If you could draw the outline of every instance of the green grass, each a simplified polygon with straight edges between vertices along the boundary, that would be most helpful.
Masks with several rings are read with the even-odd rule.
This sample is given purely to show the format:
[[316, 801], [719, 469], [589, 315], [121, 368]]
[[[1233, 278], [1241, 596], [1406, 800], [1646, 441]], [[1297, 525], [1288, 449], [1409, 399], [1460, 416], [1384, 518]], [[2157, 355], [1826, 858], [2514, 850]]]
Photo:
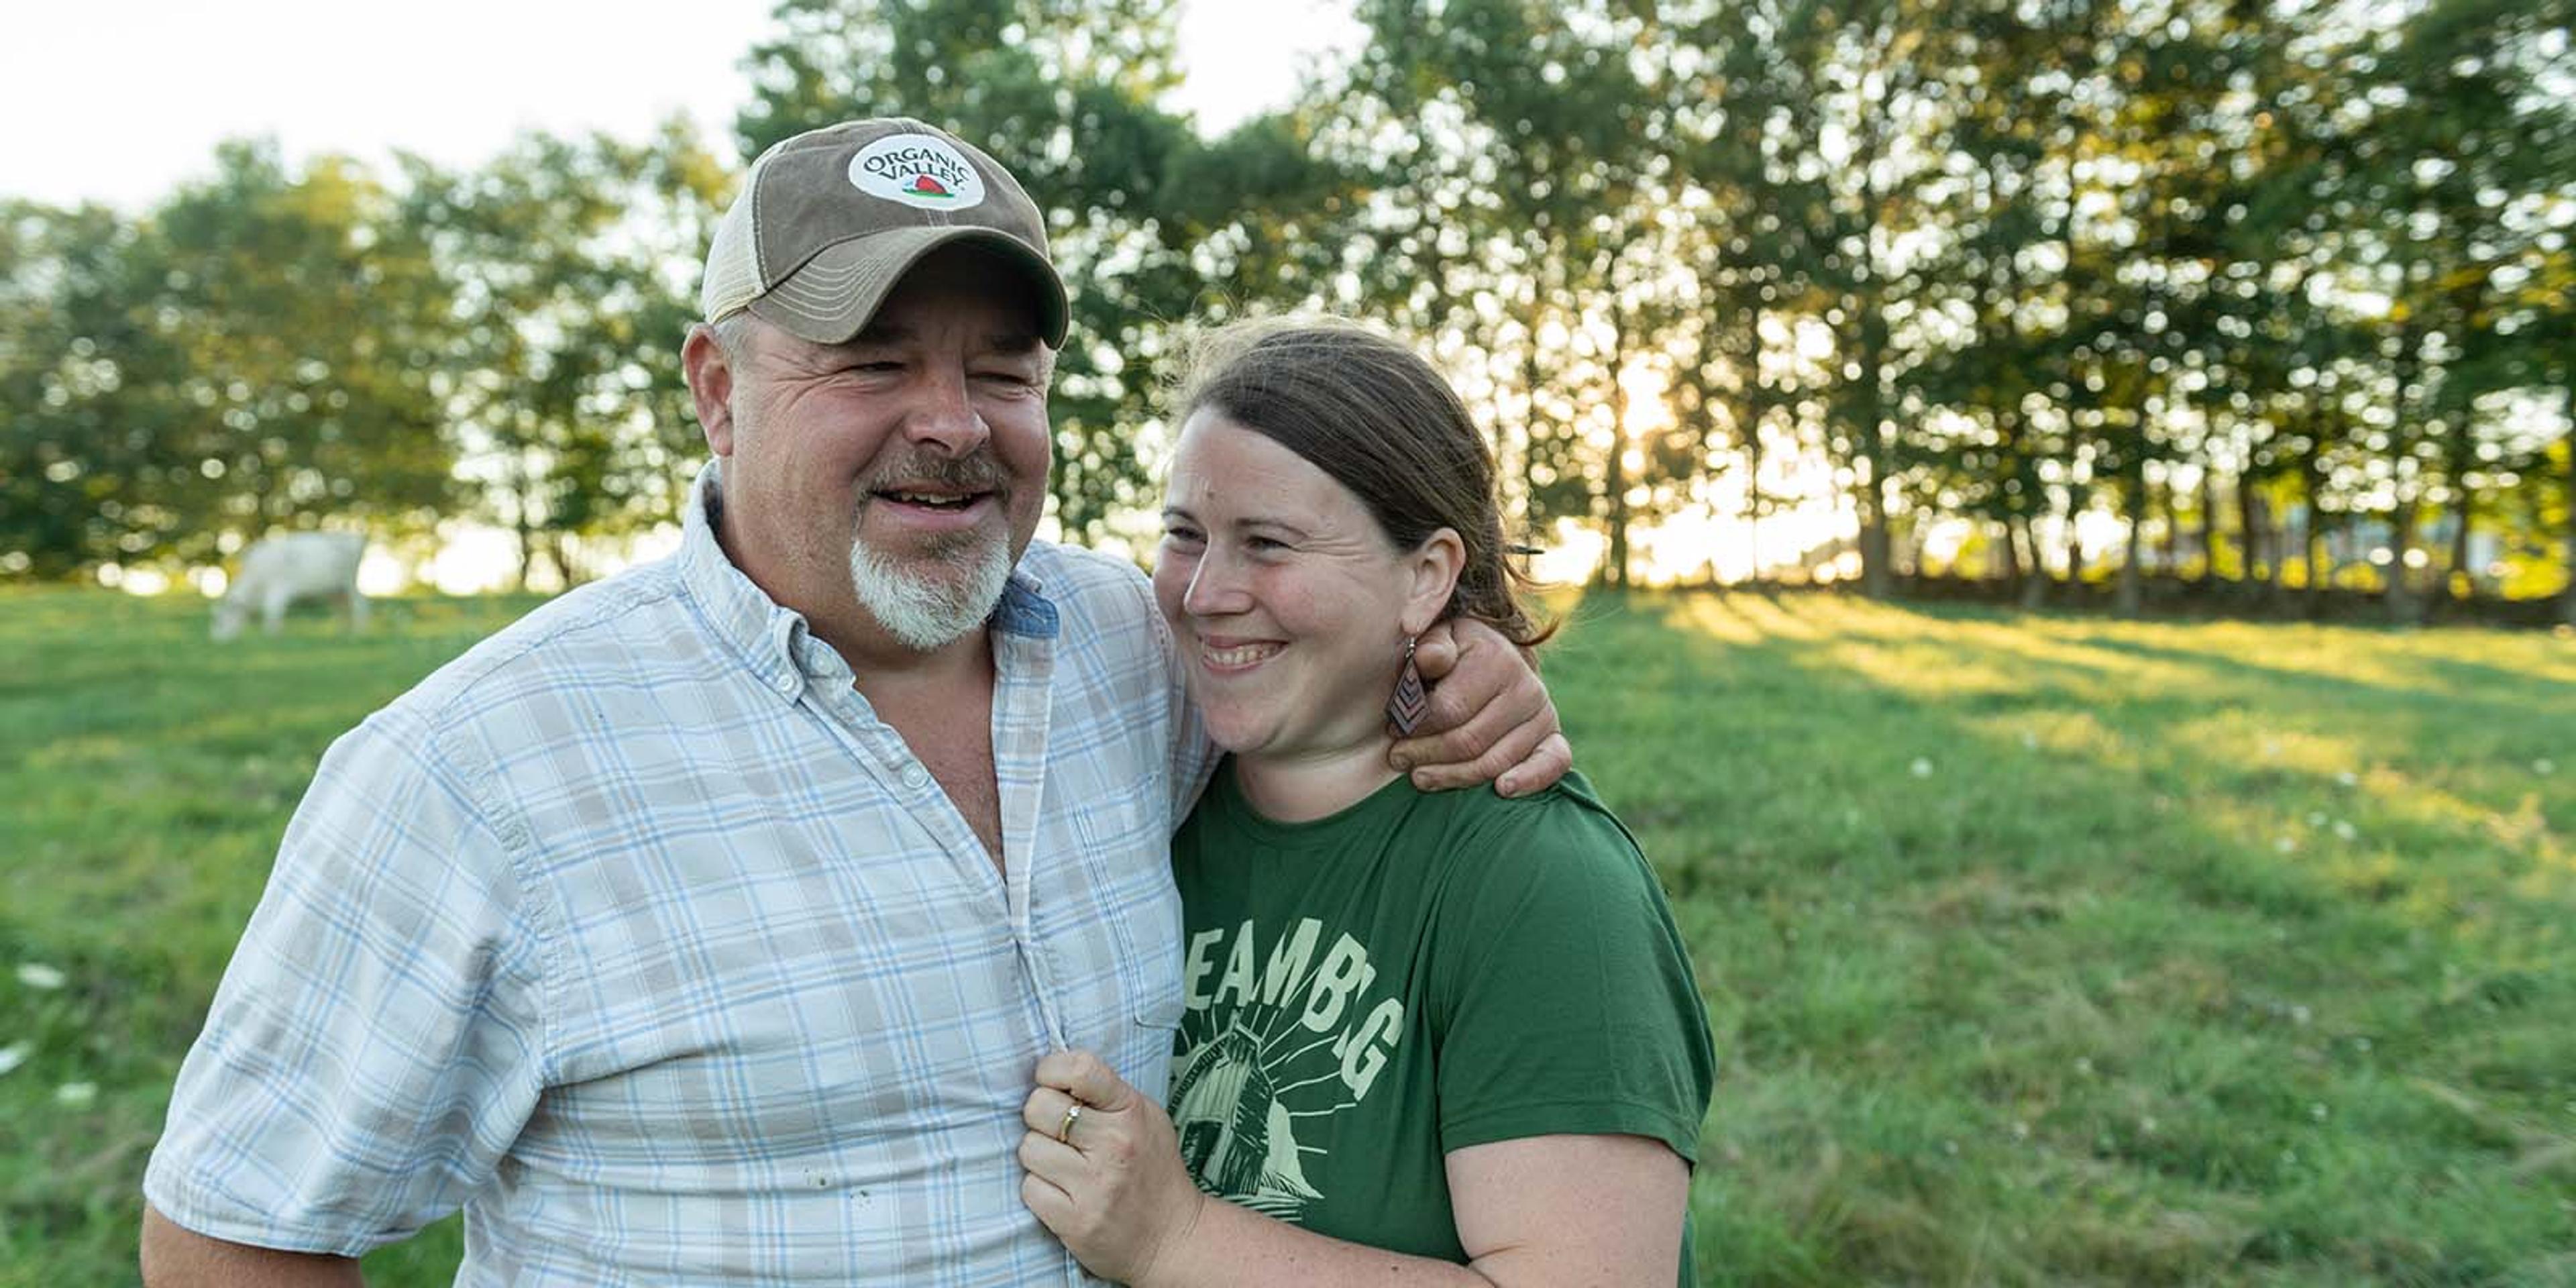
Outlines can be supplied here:
[[[1695, 954], [1720, 1046], [1721, 1076], [1693, 1201], [1707, 1284], [2576, 1284], [2576, 641], [2542, 634], [2158, 624], [1879, 607], [1824, 595], [1591, 600], [1548, 666], [1584, 766], [1658, 861]], [[207, 645], [201, 607], [93, 593], [0, 594], [0, 1048], [26, 1042], [26, 1063], [0, 1077], [0, 1286], [131, 1283], [137, 1181], [175, 1072], [307, 773], [330, 737], [526, 605], [526, 600], [388, 604], [367, 637], [299, 618], [282, 639]], [[446, 1283], [456, 1255], [453, 1223], [369, 1261], [376, 1283]], [[59, 988], [26, 983], [24, 962], [61, 971]]]

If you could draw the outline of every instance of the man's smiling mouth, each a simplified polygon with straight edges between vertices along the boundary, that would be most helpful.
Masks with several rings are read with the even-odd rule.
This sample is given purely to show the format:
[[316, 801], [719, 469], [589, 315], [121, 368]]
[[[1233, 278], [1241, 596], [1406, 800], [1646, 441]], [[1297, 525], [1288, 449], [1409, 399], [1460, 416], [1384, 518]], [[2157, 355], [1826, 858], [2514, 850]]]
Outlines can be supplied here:
[[989, 492], [939, 493], [895, 489], [875, 491], [872, 495], [904, 504], [949, 510], [962, 509], [987, 496]]

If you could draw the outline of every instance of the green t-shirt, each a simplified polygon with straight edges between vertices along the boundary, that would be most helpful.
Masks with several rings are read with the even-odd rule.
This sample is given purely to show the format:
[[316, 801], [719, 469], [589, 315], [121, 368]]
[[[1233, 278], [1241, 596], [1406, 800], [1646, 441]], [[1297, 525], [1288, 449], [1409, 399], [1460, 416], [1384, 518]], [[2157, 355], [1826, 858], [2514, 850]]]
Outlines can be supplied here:
[[[1327, 1236], [1464, 1263], [1445, 1181], [1444, 1153], [1468, 1146], [1549, 1133], [1632, 1134], [1655, 1138], [1693, 1161], [1714, 1072], [1710, 1036], [1684, 948], [1652, 871], [1633, 840], [1577, 774], [1538, 795], [1510, 800], [1480, 789], [1423, 794], [1401, 778], [1340, 813], [1308, 824], [1276, 823], [1257, 814], [1239, 792], [1229, 760], [1175, 838], [1175, 872], [1184, 907], [1186, 1013], [1177, 1035], [1169, 1107], [1190, 1170], [1208, 1192]], [[1692, 1250], [1686, 1234], [1680, 1271], [1689, 1282]]]

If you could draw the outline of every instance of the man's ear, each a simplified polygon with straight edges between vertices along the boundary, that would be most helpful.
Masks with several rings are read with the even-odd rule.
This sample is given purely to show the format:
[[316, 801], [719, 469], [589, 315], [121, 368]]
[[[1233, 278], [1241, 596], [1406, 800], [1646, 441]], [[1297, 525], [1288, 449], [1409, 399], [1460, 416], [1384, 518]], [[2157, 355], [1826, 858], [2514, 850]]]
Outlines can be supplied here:
[[1418, 635], [1443, 618], [1463, 569], [1465, 555], [1463, 541], [1453, 529], [1441, 527], [1405, 556], [1403, 561], [1413, 581], [1401, 614], [1401, 625], [1406, 636]]
[[682, 357], [685, 379], [690, 390], [696, 415], [712, 454], [718, 457], [728, 457], [733, 451], [732, 385], [735, 379], [729, 361], [712, 328], [703, 322], [691, 325], [683, 345]]

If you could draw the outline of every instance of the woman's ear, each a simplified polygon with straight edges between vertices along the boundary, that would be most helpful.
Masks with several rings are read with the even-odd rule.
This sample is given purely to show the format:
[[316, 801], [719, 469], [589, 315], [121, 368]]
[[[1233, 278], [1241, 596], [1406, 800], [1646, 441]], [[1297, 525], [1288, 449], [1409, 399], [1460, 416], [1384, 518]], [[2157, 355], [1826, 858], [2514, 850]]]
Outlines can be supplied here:
[[1404, 566], [1412, 580], [1401, 618], [1402, 631], [1408, 636], [1418, 635], [1443, 618], [1463, 569], [1465, 554], [1463, 541], [1452, 528], [1442, 527], [1423, 540], [1415, 549], [1404, 556]]

